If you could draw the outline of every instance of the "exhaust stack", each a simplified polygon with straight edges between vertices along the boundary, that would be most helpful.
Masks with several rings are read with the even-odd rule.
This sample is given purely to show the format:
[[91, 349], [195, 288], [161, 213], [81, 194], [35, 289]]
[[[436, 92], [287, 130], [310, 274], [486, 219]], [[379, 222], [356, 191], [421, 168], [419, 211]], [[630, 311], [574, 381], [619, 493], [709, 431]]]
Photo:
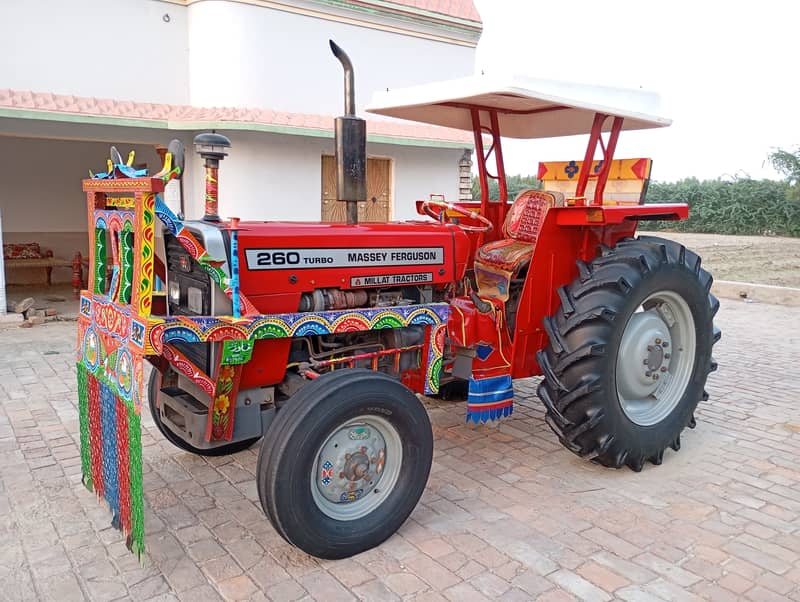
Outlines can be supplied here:
[[367, 201], [366, 176], [366, 121], [355, 115], [354, 74], [352, 64], [347, 54], [330, 39], [330, 46], [334, 55], [341, 63], [344, 70], [345, 115], [335, 118], [335, 152], [337, 199], [347, 203], [346, 213], [348, 224], [358, 224], [358, 202]]

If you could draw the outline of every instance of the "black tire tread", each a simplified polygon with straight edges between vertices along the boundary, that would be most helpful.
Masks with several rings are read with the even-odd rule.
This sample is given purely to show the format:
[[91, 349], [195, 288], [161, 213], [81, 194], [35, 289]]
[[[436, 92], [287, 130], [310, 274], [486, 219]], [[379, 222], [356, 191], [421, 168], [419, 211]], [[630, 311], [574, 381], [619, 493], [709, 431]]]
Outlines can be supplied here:
[[[683, 246], [664, 239], [643, 236], [636, 239], [624, 239], [612, 248], [601, 244], [598, 256], [591, 262], [578, 261], [578, 274], [574, 281], [557, 292], [563, 305], [551, 316], [544, 319], [544, 328], [550, 343], [536, 355], [544, 377], [537, 391], [546, 408], [546, 421], [566, 448], [604, 466], [619, 468], [626, 465], [634, 471], [640, 471], [647, 460], [656, 465], [662, 464], [664, 448], [669, 447], [677, 451], [680, 447], [680, 433], [686, 426], [695, 427], [694, 409], [697, 403], [709, 397], [702, 386], [680, 430], [660, 447], [643, 452], [626, 445], [622, 438], [615, 436], [604, 422], [604, 412], [601, 388], [605, 375], [600, 368], [608, 341], [615, 330], [618, 313], [624, 308], [630, 291], [654, 272], [666, 268], [676, 268], [692, 274], [706, 293], [711, 323], [708, 334], [711, 346], [720, 339], [721, 333], [713, 324], [713, 318], [719, 308], [719, 302], [710, 291], [713, 277], [701, 267], [700, 257]], [[701, 380], [704, 385], [708, 374], [716, 369], [716, 363], [710, 355]]]
[[[318, 401], [321, 397], [334, 395], [339, 391], [357, 386], [360, 381], [367, 379], [374, 383], [375, 379], [384, 379], [388, 387], [402, 386], [397, 380], [383, 373], [365, 369], [354, 368], [331, 372], [303, 386], [279, 411], [264, 439], [258, 460], [256, 472], [259, 500], [268, 518], [279, 534], [290, 544], [298, 546], [299, 542], [294, 540], [290, 529], [284, 524], [279, 497], [276, 493], [276, 488], [282, 476], [281, 469], [281, 459], [285, 457], [287, 448], [303, 424], [311, 420], [312, 413], [320, 411]], [[324, 558], [340, 558], [352, 555], [341, 550], [320, 549], [315, 551], [305, 551]], [[411, 483], [407, 491], [412, 496], [416, 495], [414, 504], [422, 494], [428, 474], [427, 470], [417, 492], [411, 490], [415, 488]], [[432, 451], [433, 443], [432, 432], [428, 421], [427, 433], [422, 429], [418, 435], [422, 438], [428, 437], [427, 444]], [[427, 421], [427, 412], [418, 400], [419, 410]], [[427, 468], [430, 469], [430, 457]], [[403, 522], [407, 515], [401, 517]], [[409, 514], [413, 507], [408, 510]]]

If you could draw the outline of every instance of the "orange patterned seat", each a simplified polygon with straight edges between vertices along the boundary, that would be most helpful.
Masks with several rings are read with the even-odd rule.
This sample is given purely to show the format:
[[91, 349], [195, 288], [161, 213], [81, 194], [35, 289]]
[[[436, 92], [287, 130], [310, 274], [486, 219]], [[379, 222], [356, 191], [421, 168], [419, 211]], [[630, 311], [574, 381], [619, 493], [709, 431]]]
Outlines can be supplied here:
[[562, 193], [537, 190], [526, 190], [519, 193], [507, 214], [502, 231], [506, 238], [488, 243], [477, 250], [475, 261], [475, 273], [480, 295], [500, 298], [506, 301], [511, 277], [530, 262], [547, 210], [552, 207], [564, 205], [564, 198]]

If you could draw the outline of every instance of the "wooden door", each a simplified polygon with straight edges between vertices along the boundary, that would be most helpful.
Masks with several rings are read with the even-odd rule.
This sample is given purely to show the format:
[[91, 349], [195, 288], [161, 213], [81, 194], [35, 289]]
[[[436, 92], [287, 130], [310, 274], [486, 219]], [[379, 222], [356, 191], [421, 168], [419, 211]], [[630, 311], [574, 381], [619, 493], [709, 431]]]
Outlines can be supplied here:
[[[385, 222], [391, 219], [391, 159], [367, 158], [367, 201], [359, 204], [359, 222]], [[335, 161], [333, 156], [323, 155], [322, 160], [322, 184], [321, 219], [325, 222], [346, 222], [346, 202], [336, 200], [336, 190]]]

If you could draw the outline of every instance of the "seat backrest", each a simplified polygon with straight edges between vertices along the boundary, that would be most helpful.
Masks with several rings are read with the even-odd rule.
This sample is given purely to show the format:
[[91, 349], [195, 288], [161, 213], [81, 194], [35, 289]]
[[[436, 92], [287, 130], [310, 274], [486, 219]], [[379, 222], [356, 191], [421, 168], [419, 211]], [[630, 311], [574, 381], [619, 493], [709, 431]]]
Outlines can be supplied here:
[[564, 196], [561, 192], [529, 189], [520, 192], [509, 209], [503, 227], [503, 233], [505, 237], [525, 242], [535, 243], [543, 223], [547, 210], [552, 207], [564, 206]]

